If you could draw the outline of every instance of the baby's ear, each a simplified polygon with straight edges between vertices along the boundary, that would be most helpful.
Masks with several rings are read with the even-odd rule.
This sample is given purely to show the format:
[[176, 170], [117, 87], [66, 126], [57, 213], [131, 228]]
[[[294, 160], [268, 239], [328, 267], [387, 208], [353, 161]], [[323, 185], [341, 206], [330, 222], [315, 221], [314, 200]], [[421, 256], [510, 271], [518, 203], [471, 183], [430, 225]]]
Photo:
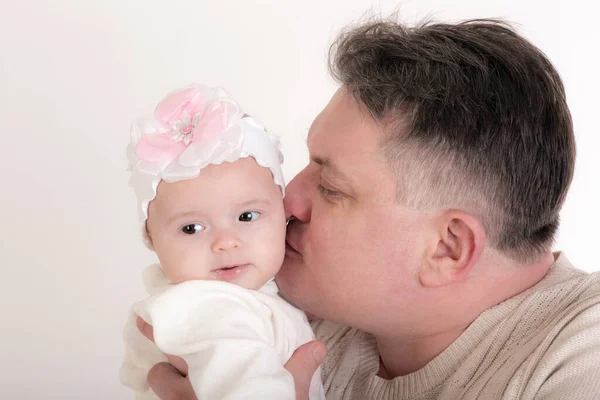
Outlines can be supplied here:
[[152, 239], [149, 231], [147, 227], [147, 223], [145, 222], [142, 230], [143, 236], [143, 240], [146, 247], [152, 251], [154, 251]]

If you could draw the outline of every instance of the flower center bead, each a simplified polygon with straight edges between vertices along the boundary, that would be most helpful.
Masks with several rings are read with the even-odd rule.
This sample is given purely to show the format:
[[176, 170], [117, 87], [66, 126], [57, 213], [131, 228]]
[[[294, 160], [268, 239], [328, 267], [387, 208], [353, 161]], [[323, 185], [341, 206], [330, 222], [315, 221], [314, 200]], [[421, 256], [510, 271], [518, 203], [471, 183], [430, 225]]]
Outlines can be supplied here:
[[191, 133], [193, 131], [194, 127], [193, 125], [187, 125], [180, 129], [180, 132], [186, 135]]

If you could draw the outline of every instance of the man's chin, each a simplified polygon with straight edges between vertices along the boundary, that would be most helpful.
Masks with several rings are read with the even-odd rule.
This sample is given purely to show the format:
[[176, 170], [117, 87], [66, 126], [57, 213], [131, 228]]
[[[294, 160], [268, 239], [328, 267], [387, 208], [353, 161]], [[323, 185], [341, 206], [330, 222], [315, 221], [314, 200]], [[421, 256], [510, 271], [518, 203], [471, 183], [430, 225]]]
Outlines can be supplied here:
[[308, 312], [305, 311], [306, 316], [309, 321], [310, 322], [318, 320], [320, 320], [325, 319], [315, 314]]
[[289, 303], [297, 308], [302, 309], [297, 300], [302, 300], [296, 295], [299, 291], [298, 284], [300, 281], [294, 274], [294, 272], [297, 267], [287, 260], [284, 260], [284, 263], [275, 277], [275, 281], [279, 289], [279, 294]]
[[287, 277], [287, 274], [284, 267], [282, 266], [275, 276], [275, 281], [279, 289], [279, 294], [283, 297], [288, 301], [290, 300], [286, 297], [287, 287], [286, 281]]
[[292, 275], [293, 275], [299, 266], [299, 260], [289, 257], [287, 252], [280, 268], [275, 277], [278, 285], [280, 281], [285, 283], [285, 281], [290, 282], [298, 281], [294, 279]]

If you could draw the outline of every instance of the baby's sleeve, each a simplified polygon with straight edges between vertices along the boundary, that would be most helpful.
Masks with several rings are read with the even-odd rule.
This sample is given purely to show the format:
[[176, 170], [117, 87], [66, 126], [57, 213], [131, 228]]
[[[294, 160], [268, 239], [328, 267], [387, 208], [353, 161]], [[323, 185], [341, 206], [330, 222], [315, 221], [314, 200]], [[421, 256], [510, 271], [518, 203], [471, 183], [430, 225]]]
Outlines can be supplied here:
[[228, 283], [211, 281], [191, 281], [180, 284], [151, 299], [146, 308], [148, 321], [154, 326], [154, 336], [157, 346], [165, 353], [180, 356], [188, 363], [189, 377], [197, 397], [201, 399], [295, 399], [293, 376], [283, 367], [284, 361], [276, 349], [271, 310], [253, 296], [250, 291]]
[[120, 369], [120, 380], [122, 384], [129, 387], [135, 391], [137, 400], [157, 400], [158, 398], [147, 383], [147, 375], [150, 369], [158, 363], [168, 361], [166, 357], [158, 348], [155, 344], [142, 335], [137, 326], [136, 321], [137, 316], [134, 312], [130, 312], [124, 330], [123, 335], [125, 347], [125, 353], [123, 362]]

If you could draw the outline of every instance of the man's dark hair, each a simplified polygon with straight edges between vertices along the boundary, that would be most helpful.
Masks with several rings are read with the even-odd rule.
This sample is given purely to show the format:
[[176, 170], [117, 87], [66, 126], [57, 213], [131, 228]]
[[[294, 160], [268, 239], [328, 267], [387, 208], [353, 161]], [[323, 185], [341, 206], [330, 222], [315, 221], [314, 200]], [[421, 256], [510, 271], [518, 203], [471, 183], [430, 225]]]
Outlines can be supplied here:
[[460, 208], [481, 217], [491, 246], [520, 261], [531, 261], [550, 248], [559, 223], [559, 212], [574, 173], [575, 149], [572, 122], [562, 82], [548, 58], [507, 24], [496, 20], [471, 20], [456, 24], [426, 22], [412, 28], [390, 20], [379, 20], [365, 23], [345, 30], [331, 47], [329, 65], [332, 76], [350, 92], [389, 133], [382, 141], [382, 148], [398, 178], [398, 200], [416, 208]]

